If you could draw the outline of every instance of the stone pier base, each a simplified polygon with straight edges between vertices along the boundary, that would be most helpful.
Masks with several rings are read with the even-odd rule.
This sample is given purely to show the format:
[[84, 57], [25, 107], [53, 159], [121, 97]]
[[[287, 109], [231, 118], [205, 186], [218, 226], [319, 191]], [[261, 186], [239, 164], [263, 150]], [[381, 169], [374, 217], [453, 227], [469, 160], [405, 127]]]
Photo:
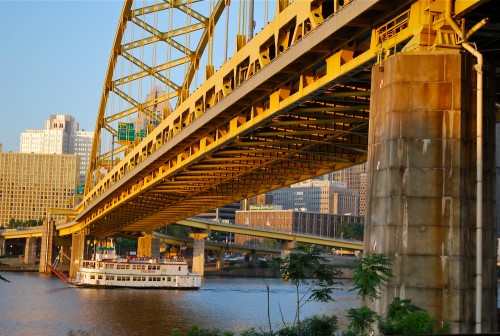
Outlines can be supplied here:
[[[396, 297], [411, 299], [413, 303], [427, 310], [439, 320], [450, 324], [452, 333], [473, 333], [475, 323], [476, 215], [476, 84], [475, 59], [459, 51], [441, 52], [427, 52], [398, 53], [373, 68], [369, 134], [367, 209], [365, 235], [365, 253], [384, 253], [393, 261], [394, 279], [382, 293], [382, 298], [370, 305], [380, 314], [384, 314], [387, 306]], [[494, 149], [495, 122], [490, 75], [485, 75], [484, 145], [483, 242], [482, 331], [487, 332], [497, 331], [497, 307]]]
[[85, 257], [86, 235], [82, 233], [74, 234], [72, 235], [71, 254], [70, 258], [71, 258], [69, 277], [75, 279], [80, 268], [82, 260], [84, 260]]
[[44, 222], [43, 229], [41, 245], [40, 262], [39, 272], [44, 273], [51, 273], [50, 269], [48, 268], [48, 264], [52, 264], [53, 260], [52, 261], [53, 255], [53, 246], [54, 230], [55, 222], [49, 219]]
[[202, 233], [190, 233], [190, 237], [194, 239], [193, 254], [192, 268], [192, 272], [199, 274], [202, 276], [204, 275], [204, 266], [205, 260], [204, 256], [205, 244], [205, 239], [208, 235], [208, 233], [200, 232]]
[[25, 250], [24, 257], [24, 263], [27, 264], [35, 264], [36, 258], [36, 257], [37, 237], [27, 237], [26, 240]]

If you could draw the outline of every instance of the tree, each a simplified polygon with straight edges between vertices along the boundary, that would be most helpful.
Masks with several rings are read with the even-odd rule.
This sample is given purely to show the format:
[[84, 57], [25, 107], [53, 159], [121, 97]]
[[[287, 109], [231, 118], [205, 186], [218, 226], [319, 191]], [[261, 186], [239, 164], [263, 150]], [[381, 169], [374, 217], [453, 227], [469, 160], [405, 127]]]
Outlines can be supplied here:
[[338, 318], [334, 315], [330, 316], [324, 315], [320, 316], [314, 315], [304, 319], [299, 325], [289, 326], [283, 328], [275, 332], [271, 331], [265, 331], [261, 330], [259, 331], [254, 328], [244, 331], [240, 336], [333, 336], [338, 330]]
[[272, 239], [264, 239], [261, 243], [262, 246], [265, 247], [272, 248], [276, 248], [276, 240]]
[[[1, 275], [0, 276], [0, 281], [9, 282], [11, 282], [5, 278]], [[0, 262], [0, 266], [5, 266], [5, 264]], [[0, 256], [0, 258], [5, 258], [5, 256]]]
[[[391, 260], [382, 254], [371, 254], [355, 262], [360, 266], [354, 270], [352, 279], [354, 286], [350, 291], [357, 290], [359, 295], [363, 300], [367, 298], [371, 301], [380, 298], [378, 290], [392, 278]], [[367, 332], [372, 331], [372, 325], [379, 318], [374, 310], [364, 306], [357, 309], [348, 309], [347, 317], [350, 322], [348, 335], [366, 335]]]
[[161, 233], [167, 234], [173, 236], [184, 238], [189, 238], [189, 234], [191, 230], [191, 228], [175, 224], [171, 224], [169, 225], [168, 225], [158, 229], [157, 231]]
[[[449, 330], [449, 324], [444, 324], [439, 330], [435, 330], [436, 318], [432, 317], [428, 312], [412, 304], [411, 300], [396, 297], [387, 307], [387, 314], [385, 322], [374, 311], [367, 307], [362, 307], [358, 309], [349, 309], [347, 316], [350, 322], [349, 327], [349, 331], [343, 335], [363, 335], [372, 330], [373, 323], [378, 319], [379, 321], [378, 327], [380, 332], [384, 335], [407, 335], [430, 334], [446, 334]], [[353, 290], [357, 290], [361, 298], [373, 301], [380, 298], [379, 290], [384, 285], [392, 278], [391, 260], [382, 254], [371, 254], [358, 261], [359, 267], [354, 271], [352, 280], [354, 284]]]
[[378, 328], [383, 335], [409, 335], [432, 334], [448, 334], [450, 325], [446, 323], [436, 330], [436, 318], [431, 316], [428, 312], [414, 305], [411, 300], [395, 297], [392, 303], [387, 306], [387, 315], [385, 321], [381, 320], [379, 322]]
[[384, 335], [423, 335], [448, 333], [444, 328], [435, 332], [436, 319], [431, 316], [426, 310], [417, 310], [419, 311], [409, 312], [397, 315], [394, 319], [388, 318], [384, 321], [380, 321], [379, 326], [380, 332]]
[[20, 227], [30, 227], [39, 226], [43, 225], [44, 220], [43, 219], [35, 220], [36, 219], [23, 220], [11, 218], [9, 221], [7, 228], [12, 229], [16, 229]]
[[395, 319], [399, 317], [397, 316], [400, 316], [412, 313], [417, 311], [421, 311], [422, 309], [414, 305], [411, 301], [412, 300], [405, 299], [401, 300], [399, 297], [395, 297], [392, 303], [390, 303], [387, 307], [387, 319]]
[[1, 275], [0, 276], [0, 280], [6, 282], [11, 282], [5, 278]]
[[364, 237], [364, 225], [360, 223], [348, 222], [341, 222], [340, 225], [339, 231], [341, 234], [342, 238], [347, 239], [353, 239], [357, 240], [362, 241]]
[[353, 308], [349, 309], [347, 313], [348, 320], [350, 321], [348, 328], [352, 331], [357, 335], [366, 335], [370, 332], [373, 331], [371, 325], [377, 321], [378, 317], [375, 311], [367, 307], [363, 306], [363, 307], [355, 309]]
[[118, 255], [125, 255], [130, 253], [132, 251], [136, 251], [137, 249], [137, 242], [138, 241], [120, 237], [116, 239], [115, 247]]
[[[313, 247], [302, 247], [294, 250], [290, 255], [285, 258], [276, 258], [275, 261], [279, 267], [280, 277], [286, 281], [290, 281], [295, 286], [296, 304], [296, 311], [294, 324], [300, 324], [300, 310], [303, 305], [311, 301], [328, 302], [334, 300], [332, 295], [335, 288], [333, 287], [336, 283], [333, 278], [341, 273], [326, 263], [326, 259], [320, 255], [321, 251], [317, 248]], [[299, 290], [301, 285], [307, 286], [305, 293], [301, 295]]]
[[173, 329], [170, 334], [170, 336], [180, 336], [184, 335], [189, 336], [234, 336], [234, 333], [225, 331], [221, 331], [217, 329], [205, 329], [195, 324], [191, 326], [190, 325], [189, 331], [188, 329], [186, 333], [180, 333], [182, 332], [178, 329]]
[[371, 302], [381, 297], [378, 290], [390, 280], [393, 276], [391, 267], [392, 263], [389, 258], [382, 254], [371, 254], [355, 262], [360, 266], [354, 270], [352, 280], [354, 282], [354, 286], [351, 290], [357, 290], [362, 299], [368, 298]]

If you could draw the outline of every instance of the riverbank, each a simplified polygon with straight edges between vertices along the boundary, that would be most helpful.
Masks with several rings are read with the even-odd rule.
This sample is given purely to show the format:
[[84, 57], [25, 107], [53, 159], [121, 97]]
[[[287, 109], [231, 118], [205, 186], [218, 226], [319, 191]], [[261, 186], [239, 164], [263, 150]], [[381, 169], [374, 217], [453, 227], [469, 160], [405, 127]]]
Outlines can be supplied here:
[[[214, 262], [205, 264], [204, 276], [220, 276], [243, 277], [274, 278], [279, 277], [278, 270], [272, 267], [270, 262], [258, 262], [258, 263], [246, 261], [225, 261], [223, 269], [217, 270]], [[338, 277], [338, 279], [352, 279], [353, 271], [356, 267], [355, 261], [356, 257], [336, 256], [332, 255], [325, 257], [328, 263], [338, 269], [341, 273]]]
[[38, 263], [32, 264], [25, 264], [24, 261], [17, 257], [13, 257], [15, 258], [4, 258], [0, 259], [0, 272], [17, 272], [15, 271], [24, 272], [38, 272], [39, 270], [39, 265]]
[[[271, 267], [271, 262], [258, 262], [258, 263], [246, 261], [228, 261], [224, 263], [223, 269], [217, 270], [215, 262], [207, 262], [205, 265], [204, 276], [240, 277], [273, 278], [278, 278], [278, 271]], [[6, 258], [0, 259], [0, 272], [39, 272], [39, 265], [38, 261], [34, 264], [24, 264], [24, 260], [15, 256], [14, 258]], [[357, 258], [342, 256], [332, 256], [326, 256], [328, 263], [334, 266], [342, 272], [338, 279], [350, 279], [355, 266], [354, 262]]]

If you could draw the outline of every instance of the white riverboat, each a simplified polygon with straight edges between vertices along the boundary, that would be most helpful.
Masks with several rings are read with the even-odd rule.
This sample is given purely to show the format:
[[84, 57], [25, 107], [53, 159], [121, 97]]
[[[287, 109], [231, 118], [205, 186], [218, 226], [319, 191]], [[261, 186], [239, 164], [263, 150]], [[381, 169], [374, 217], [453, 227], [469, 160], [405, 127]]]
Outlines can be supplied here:
[[94, 260], [85, 260], [81, 261], [79, 270], [77, 273], [77, 278], [69, 282], [72, 286], [81, 287], [114, 288], [121, 287], [128, 288], [189, 289], [199, 289], [201, 285], [201, 275], [189, 272], [187, 261], [180, 259], [124, 258], [116, 256], [114, 247], [101, 247], [97, 249]]

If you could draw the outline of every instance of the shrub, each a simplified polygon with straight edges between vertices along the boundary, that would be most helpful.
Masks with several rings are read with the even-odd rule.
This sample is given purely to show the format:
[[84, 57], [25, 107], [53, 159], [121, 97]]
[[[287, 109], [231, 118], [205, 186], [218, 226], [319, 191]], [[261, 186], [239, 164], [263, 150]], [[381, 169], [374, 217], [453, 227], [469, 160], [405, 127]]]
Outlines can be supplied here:
[[170, 336], [184, 336], [182, 335], [189, 336], [234, 336], [234, 333], [225, 331], [221, 331], [217, 329], [205, 329], [195, 324], [193, 324], [185, 334], [181, 333], [181, 331], [180, 330], [176, 328], [171, 330]]
[[375, 311], [367, 307], [363, 306], [363, 307], [355, 309], [353, 308], [349, 309], [347, 313], [348, 320], [350, 321], [348, 328], [352, 331], [359, 335], [365, 335], [372, 330], [371, 325], [378, 320], [378, 316]]
[[380, 322], [379, 329], [383, 335], [412, 335], [435, 334], [434, 326], [436, 322], [435, 318], [431, 317], [427, 311], [421, 310], [407, 314], [400, 315], [394, 320], [390, 319]]

